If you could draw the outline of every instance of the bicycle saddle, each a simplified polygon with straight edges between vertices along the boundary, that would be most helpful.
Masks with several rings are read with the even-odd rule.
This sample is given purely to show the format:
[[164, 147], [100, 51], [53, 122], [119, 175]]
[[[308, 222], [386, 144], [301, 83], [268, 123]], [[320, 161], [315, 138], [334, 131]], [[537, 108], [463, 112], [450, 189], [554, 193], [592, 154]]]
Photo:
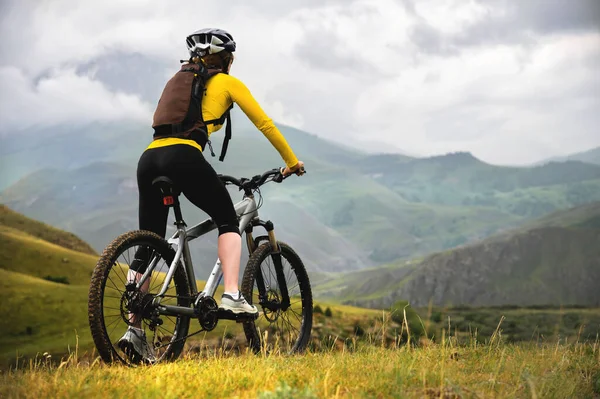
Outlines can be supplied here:
[[176, 198], [180, 195], [181, 191], [180, 191], [172, 180], [165, 176], [159, 176], [152, 181], [152, 186], [158, 188], [161, 192], [163, 196], [163, 203], [168, 206], [174, 204]]

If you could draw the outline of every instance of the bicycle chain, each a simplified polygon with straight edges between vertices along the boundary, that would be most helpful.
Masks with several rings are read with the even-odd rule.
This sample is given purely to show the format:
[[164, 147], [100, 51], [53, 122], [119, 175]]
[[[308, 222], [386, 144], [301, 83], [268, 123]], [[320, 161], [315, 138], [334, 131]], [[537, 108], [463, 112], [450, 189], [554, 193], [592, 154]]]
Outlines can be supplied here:
[[199, 334], [199, 333], [207, 331], [206, 329], [202, 328], [201, 329], [191, 334], [188, 334], [188, 335], [177, 339], [168, 343], [160, 345], [154, 345], [155, 350], [156, 349], [159, 349], [187, 339], [188, 338], [195, 335]]

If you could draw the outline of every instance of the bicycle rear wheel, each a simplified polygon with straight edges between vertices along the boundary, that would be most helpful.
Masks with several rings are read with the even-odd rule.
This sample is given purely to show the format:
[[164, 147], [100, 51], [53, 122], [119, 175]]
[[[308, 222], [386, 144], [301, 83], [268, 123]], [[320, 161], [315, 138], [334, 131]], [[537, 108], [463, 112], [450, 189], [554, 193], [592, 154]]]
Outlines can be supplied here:
[[[153, 298], [159, 292], [175, 253], [166, 241], [154, 233], [140, 230], [126, 233], [116, 238], [103, 252], [93, 272], [90, 287], [88, 303], [89, 322], [94, 342], [101, 357], [106, 363], [119, 362], [127, 364], [138, 364], [142, 359], [132, 358], [119, 349], [118, 342], [132, 322], [132, 315], [134, 314], [145, 333], [149, 345], [154, 349], [156, 361], [175, 360], [182, 351], [189, 328], [190, 317], [159, 316], [163, 325], [152, 326], [150, 316]], [[127, 290], [129, 267], [139, 249], [145, 251], [149, 260], [155, 259], [157, 264], [149, 278], [148, 293]], [[160, 304], [190, 306], [191, 300], [187, 276], [181, 264], [179, 264], [173, 277], [173, 282]], [[137, 309], [140, 313], [133, 313], [132, 309]]]
[[[302, 261], [292, 248], [286, 244], [279, 242], [281, 261], [281, 269], [278, 274], [277, 263], [273, 257], [277, 256], [274, 252], [270, 243], [266, 242], [261, 245], [252, 253], [245, 270], [241, 289], [242, 293], [248, 302], [258, 307], [260, 315], [257, 320], [243, 323], [244, 331], [250, 347], [257, 353], [263, 347], [268, 351], [278, 351], [284, 353], [296, 353], [304, 351], [309, 342], [312, 326], [312, 294], [309, 279]], [[289, 296], [289, 307], [285, 306], [283, 287], [279, 280], [283, 276]]]

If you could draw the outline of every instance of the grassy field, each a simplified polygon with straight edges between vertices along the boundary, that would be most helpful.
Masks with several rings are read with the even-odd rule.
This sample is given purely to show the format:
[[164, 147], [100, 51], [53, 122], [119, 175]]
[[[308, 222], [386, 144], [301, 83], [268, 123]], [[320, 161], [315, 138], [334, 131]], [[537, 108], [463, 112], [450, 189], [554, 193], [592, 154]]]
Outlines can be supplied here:
[[[221, 322], [213, 332], [200, 334], [188, 340], [183, 357], [175, 363], [135, 368], [103, 364], [95, 354], [87, 320], [87, 297], [90, 272], [98, 258], [46, 241], [48, 231], [42, 225], [37, 233], [0, 224], [0, 314], [9, 316], [0, 318], [0, 397], [151, 397], [233, 397], [246, 398], [397, 397], [459, 398], [480, 397], [528, 397], [589, 398], [600, 397], [600, 310], [591, 308], [488, 308], [412, 309], [399, 302], [390, 310], [365, 309], [323, 301], [315, 301], [312, 337], [307, 354], [292, 356], [276, 353], [255, 355], [247, 353], [242, 327], [230, 322]], [[199, 325], [193, 320], [190, 332], [196, 331]]]
[[[2, 245], [0, 253], [0, 314], [9, 315], [0, 319], [0, 368], [6, 368], [19, 358], [23, 361], [45, 352], [59, 359], [78, 343], [80, 353], [91, 352], [93, 347], [87, 319], [87, 297], [90, 274], [97, 257], [64, 248], [7, 226], [0, 226]], [[443, 329], [462, 339], [477, 334], [480, 342], [485, 342], [503, 317], [502, 336], [506, 341], [532, 340], [547, 342], [563, 337], [592, 341], [600, 331], [600, 309], [562, 309], [464, 308], [460, 309], [408, 309], [408, 317], [414, 336], [425, 336], [422, 326], [426, 327], [428, 337], [438, 342]], [[381, 340], [392, 343], [401, 335], [402, 307], [394, 312], [364, 309], [316, 300], [311, 349], [318, 350], [332, 348], [343, 349], [347, 342]], [[189, 340], [186, 350], [196, 352], [204, 347], [215, 348], [223, 345], [243, 351], [245, 347], [245, 338], [240, 326], [230, 322], [223, 322], [211, 333], [199, 335]], [[68, 285], [47, 280], [68, 277]], [[197, 321], [192, 321], [191, 332], [198, 329]]]
[[379, 397], [418, 398], [592, 398], [600, 397], [600, 347], [598, 342], [581, 344], [511, 345], [497, 341], [481, 346], [475, 343], [459, 347], [450, 340], [442, 344], [416, 348], [409, 346], [387, 349], [373, 345], [361, 347], [349, 347], [343, 351], [321, 351], [297, 356], [236, 354], [220, 352], [190, 356], [173, 363], [137, 368], [127, 368], [123, 366], [107, 366], [95, 361], [78, 360], [76, 353], [58, 366], [42, 359], [22, 365], [17, 369], [0, 374], [0, 398], [30, 397], [34, 398], [111, 397], [180, 398], [188, 397], [287, 398]]

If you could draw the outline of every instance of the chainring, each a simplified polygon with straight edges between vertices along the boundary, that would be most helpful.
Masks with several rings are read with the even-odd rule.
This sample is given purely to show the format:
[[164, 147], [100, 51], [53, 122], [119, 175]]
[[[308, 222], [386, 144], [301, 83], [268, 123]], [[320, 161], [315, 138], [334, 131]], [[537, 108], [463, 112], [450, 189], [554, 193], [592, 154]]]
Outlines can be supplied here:
[[200, 298], [196, 307], [196, 312], [198, 315], [198, 319], [201, 326], [204, 330], [209, 331], [213, 330], [216, 326], [218, 322], [218, 306], [216, 302], [213, 297], [208, 296]]

